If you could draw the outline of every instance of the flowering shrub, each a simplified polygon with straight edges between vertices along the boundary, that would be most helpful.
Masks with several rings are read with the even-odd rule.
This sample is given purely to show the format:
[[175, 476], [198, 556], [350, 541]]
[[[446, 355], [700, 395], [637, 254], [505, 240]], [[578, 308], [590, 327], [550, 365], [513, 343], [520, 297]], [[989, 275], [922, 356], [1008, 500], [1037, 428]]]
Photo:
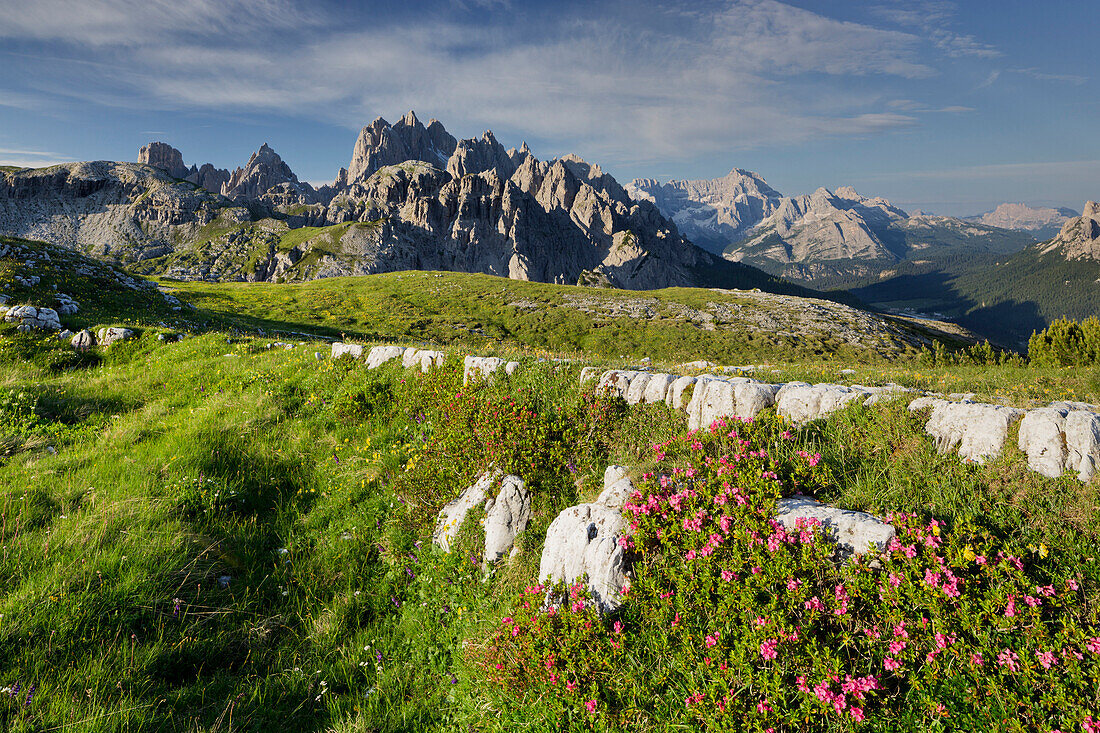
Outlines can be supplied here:
[[1099, 724], [1100, 642], [1097, 615], [1078, 578], [1049, 579], [1036, 553], [1029, 557], [974, 527], [948, 527], [932, 517], [890, 515], [898, 534], [884, 552], [839, 563], [831, 542], [812, 521], [786, 528], [775, 520], [777, 498], [800, 491], [809, 492], [829, 479], [817, 455], [798, 451], [776, 417], [746, 423], [717, 421], [708, 431], [689, 433], [654, 448], [658, 469], [642, 481], [624, 510], [631, 530], [620, 542], [634, 555], [634, 575], [619, 613], [601, 618], [578, 582], [562, 607], [544, 608], [545, 588], [529, 586], [485, 645], [481, 663], [489, 677], [507, 688], [544, 690], [569, 714], [626, 726], [658, 723], [714, 730], [896, 729], [1010, 727], [1090, 731]]

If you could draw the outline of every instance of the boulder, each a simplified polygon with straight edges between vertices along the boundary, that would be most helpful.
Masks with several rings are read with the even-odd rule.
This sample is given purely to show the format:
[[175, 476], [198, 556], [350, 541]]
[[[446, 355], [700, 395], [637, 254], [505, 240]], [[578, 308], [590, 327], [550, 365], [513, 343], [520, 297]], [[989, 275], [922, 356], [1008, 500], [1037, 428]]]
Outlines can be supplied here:
[[84, 350], [94, 347], [97, 343], [96, 336], [90, 330], [84, 329], [73, 336], [70, 342], [73, 348]]
[[502, 479], [500, 490], [496, 497], [488, 502], [485, 523], [485, 546], [483, 560], [485, 565], [499, 561], [513, 548], [515, 537], [524, 530], [531, 516], [531, 497], [522, 479], [514, 475], [507, 475]]
[[463, 384], [466, 385], [472, 380], [481, 379], [485, 379], [498, 369], [506, 365], [505, 360], [497, 357], [480, 357], [471, 355], [464, 358], [464, 375]]
[[511, 375], [515, 373], [521, 366], [519, 362], [511, 361], [505, 364], [504, 370], [507, 375]]
[[760, 411], [775, 404], [776, 396], [780, 386], [751, 381], [735, 384], [736, 414], [743, 418], [755, 418]]
[[651, 376], [646, 386], [642, 399], [643, 402], [649, 404], [665, 403], [667, 393], [669, 388], [677, 378], [678, 376], [664, 373], [659, 373]]
[[[1010, 424], [1024, 414], [1022, 410], [999, 405], [976, 403], [960, 403], [935, 400], [932, 404], [932, 412], [924, 430], [935, 439], [937, 450], [942, 454], [956, 449], [963, 462], [982, 463], [1001, 454]], [[908, 408], [914, 411], [915, 400]]]
[[441, 351], [421, 350], [418, 354], [418, 359], [421, 372], [426, 373], [435, 367], [440, 367], [444, 364], [445, 358], [445, 353]]
[[445, 505], [438, 515], [435, 529], [433, 533], [433, 543], [447, 552], [451, 551], [452, 544], [467, 514], [471, 509], [487, 500], [490, 491], [495, 481], [501, 477], [502, 473], [499, 468], [482, 474], [475, 483], [462, 491], [458, 497]]
[[1091, 480], [1100, 461], [1100, 415], [1090, 411], [1079, 410], [1068, 413], [1065, 423], [1065, 436], [1067, 452], [1066, 468], [1077, 472], [1080, 481], [1087, 482]]
[[570, 507], [561, 512], [548, 528], [540, 563], [539, 580], [543, 583], [573, 582], [586, 575], [589, 595], [601, 611], [608, 612], [619, 608], [628, 572], [624, 550], [619, 541], [624, 535], [625, 524], [620, 510], [598, 503], [589, 503]]
[[372, 348], [368, 354], [367, 361], [367, 369], [374, 369], [391, 360], [402, 356], [405, 348], [396, 346], [377, 346]]
[[582, 368], [579, 379], [579, 383], [583, 386], [589, 381], [597, 377], [599, 373], [598, 368], [589, 366]]
[[700, 380], [696, 389], [699, 400], [694, 399], [689, 407], [689, 414], [688, 429], [707, 430], [717, 418], [736, 414], [736, 408], [735, 385], [727, 381], [717, 380]]
[[113, 327], [109, 328], [100, 328], [96, 335], [98, 344], [105, 347], [109, 347], [114, 343], [128, 340], [136, 336], [135, 332], [130, 329], [118, 327]]
[[3, 321], [17, 324], [16, 328], [21, 331], [38, 330], [46, 330], [61, 331], [61, 326], [58, 314], [54, 309], [38, 307], [29, 306], [16, 306], [6, 309], [3, 316]]
[[420, 361], [420, 350], [410, 347], [404, 350], [402, 354], [402, 366], [406, 369], [419, 365]]
[[695, 384], [697, 378], [690, 376], [680, 376], [673, 381], [666, 392], [666, 404], [673, 409], [683, 409], [684, 405], [683, 395], [688, 388]]
[[331, 357], [334, 359], [347, 356], [357, 359], [362, 356], [364, 348], [362, 345], [339, 342], [333, 342], [331, 349]]
[[1067, 410], [1048, 407], [1029, 411], [1021, 421], [1018, 438], [1019, 448], [1027, 454], [1028, 465], [1031, 470], [1051, 478], [1059, 477], [1066, 468], [1067, 460], [1066, 442], [1064, 437]]
[[868, 392], [840, 385], [826, 383], [814, 385], [798, 382], [791, 382], [780, 388], [776, 396], [777, 411], [781, 415], [797, 423], [808, 422], [825, 416], [856, 400], [861, 400], [869, 396]]
[[625, 467], [617, 465], [610, 465], [605, 469], [604, 480], [604, 488], [596, 500], [596, 503], [621, 510], [634, 491], [634, 487], [628, 475]]
[[856, 511], [846, 510], [822, 504], [808, 497], [797, 496], [781, 499], [778, 503], [776, 520], [789, 531], [795, 529], [799, 519], [812, 519], [820, 521], [826, 535], [836, 543], [839, 557], [845, 559], [851, 556], [871, 552], [883, 552], [895, 535], [895, 528], [870, 514]]
[[602, 374], [597, 384], [596, 393], [599, 395], [625, 397], [630, 384], [633, 379], [642, 373], [640, 372], [625, 370], [609, 370]]
[[624, 398], [628, 404], [636, 405], [642, 402], [648, 385], [652, 378], [651, 374], [643, 372], [638, 374], [632, 378], [624, 395]]

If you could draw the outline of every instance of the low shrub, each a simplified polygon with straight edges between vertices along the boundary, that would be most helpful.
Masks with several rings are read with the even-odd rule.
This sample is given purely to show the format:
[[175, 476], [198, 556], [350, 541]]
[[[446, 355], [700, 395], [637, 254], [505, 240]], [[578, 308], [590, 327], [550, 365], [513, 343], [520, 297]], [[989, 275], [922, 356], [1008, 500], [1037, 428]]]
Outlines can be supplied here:
[[657, 471], [644, 477], [626, 508], [631, 533], [619, 541], [633, 557], [634, 576], [619, 612], [601, 617], [578, 582], [560, 607], [544, 606], [545, 588], [534, 585], [521, 594], [487, 641], [470, 652], [474, 660], [508, 695], [525, 691], [541, 697], [575, 728], [661, 726], [712, 730], [977, 729], [1100, 730], [1100, 635], [1094, 598], [1087, 597], [1080, 576], [1051, 581], [1040, 555], [1004, 544], [974, 525], [948, 527], [937, 519], [910, 514], [888, 516], [898, 533], [885, 551], [840, 562], [815, 521], [787, 529], [774, 520], [779, 497], [826, 487], [830, 479], [817, 455], [795, 450], [791, 435], [776, 417], [751, 422], [716, 423], [709, 431], [689, 432], [655, 448]]

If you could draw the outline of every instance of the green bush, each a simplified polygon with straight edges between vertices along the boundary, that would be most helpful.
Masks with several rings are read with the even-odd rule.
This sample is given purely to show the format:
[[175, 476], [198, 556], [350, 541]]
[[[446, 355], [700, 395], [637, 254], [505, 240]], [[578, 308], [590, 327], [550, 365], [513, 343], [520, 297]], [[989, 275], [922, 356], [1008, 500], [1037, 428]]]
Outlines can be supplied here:
[[1029, 341], [1028, 355], [1033, 364], [1044, 366], [1085, 366], [1095, 364], [1100, 360], [1100, 319], [1093, 316], [1079, 322], [1064, 318], [1056, 320], [1041, 332], [1033, 333]]

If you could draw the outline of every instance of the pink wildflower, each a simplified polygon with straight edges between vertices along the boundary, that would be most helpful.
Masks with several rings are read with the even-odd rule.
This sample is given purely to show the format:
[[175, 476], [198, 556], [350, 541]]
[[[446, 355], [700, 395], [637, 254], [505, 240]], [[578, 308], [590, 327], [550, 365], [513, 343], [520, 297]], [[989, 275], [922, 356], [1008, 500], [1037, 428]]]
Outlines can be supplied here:
[[721, 576], [723, 581], [728, 582], [732, 579], [734, 574], [728, 570], [721, 570]]
[[1049, 651], [1044, 651], [1042, 652], [1036, 652], [1036, 656], [1042, 666], [1046, 669], [1050, 669], [1058, 661], [1056, 655]]
[[594, 713], [596, 706], [596, 702], [593, 698], [592, 700], [588, 700], [585, 704], [586, 708], [589, 713]]
[[1086, 649], [1091, 653], [1100, 655], [1100, 637], [1092, 637], [1086, 644]]
[[884, 668], [889, 671], [893, 671], [897, 669], [902, 665], [894, 659], [890, 657], [886, 657], [884, 660]]
[[766, 660], [771, 660], [777, 658], [777, 653], [776, 649], [778, 645], [778, 639], [768, 639], [759, 645], [759, 651], [762, 658]]

